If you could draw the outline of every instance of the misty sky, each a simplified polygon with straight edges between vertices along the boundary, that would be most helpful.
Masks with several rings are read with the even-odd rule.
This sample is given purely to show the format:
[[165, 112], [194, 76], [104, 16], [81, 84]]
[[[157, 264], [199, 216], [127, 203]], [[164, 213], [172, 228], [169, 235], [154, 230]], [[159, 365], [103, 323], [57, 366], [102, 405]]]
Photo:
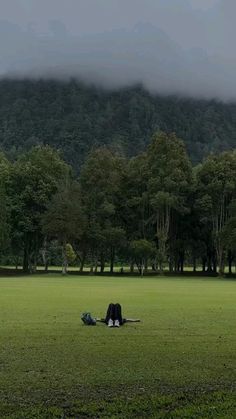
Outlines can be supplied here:
[[118, 87], [141, 82], [150, 90], [157, 93], [178, 94], [209, 98], [214, 97], [226, 100], [236, 99], [236, 54], [235, 50], [236, 28], [235, 22], [236, 10], [236, 0], [0, 0], [0, 75], [39, 77], [77, 77], [89, 82], [96, 82], [106, 87]]

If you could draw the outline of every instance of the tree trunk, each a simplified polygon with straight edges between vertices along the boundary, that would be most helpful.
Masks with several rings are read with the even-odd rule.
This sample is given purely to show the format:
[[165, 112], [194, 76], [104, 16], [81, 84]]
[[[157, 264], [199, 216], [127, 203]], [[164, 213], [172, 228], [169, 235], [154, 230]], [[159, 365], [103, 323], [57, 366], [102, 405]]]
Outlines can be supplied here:
[[202, 258], [202, 272], [205, 272], [206, 270], [206, 258]]
[[181, 252], [180, 255], [180, 272], [183, 273], [184, 273], [184, 262], [185, 256], [184, 252]]
[[66, 248], [66, 241], [64, 241], [62, 247], [62, 275], [66, 275], [67, 273], [68, 264]]
[[144, 272], [145, 268], [144, 260], [142, 260], [141, 263], [141, 268], [140, 273], [142, 277], [144, 276]]
[[176, 274], [178, 271], [178, 263], [177, 254], [175, 257], [174, 266], [174, 270]]
[[164, 271], [163, 265], [164, 259], [165, 249], [164, 251], [165, 247], [165, 245], [166, 244], [162, 243], [159, 249], [159, 272], [162, 274]]
[[83, 272], [85, 261], [86, 255], [84, 251], [83, 253], [80, 264], [80, 273], [84, 273]]
[[222, 276], [224, 275], [224, 267], [225, 269], [224, 262], [224, 254], [223, 249], [219, 243], [219, 245], [217, 249], [217, 257], [219, 269], [219, 275]]
[[224, 267], [225, 251], [221, 236], [222, 230], [225, 224], [227, 219], [226, 202], [226, 197], [223, 193], [220, 207], [220, 211], [218, 215], [214, 218], [213, 227], [214, 238], [216, 253], [218, 266], [219, 268], [219, 275], [222, 276], [224, 275]]
[[32, 271], [34, 274], [37, 270], [38, 255], [38, 251], [37, 247], [34, 251], [33, 258]]
[[229, 274], [232, 274], [232, 266], [233, 258], [232, 253], [230, 250], [228, 253], [228, 260]]
[[29, 260], [29, 272], [31, 275], [34, 271], [34, 270], [31, 258]]
[[147, 273], [148, 271], [148, 261], [146, 258], [144, 265], [144, 272]]
[[114, 262], [115, 254], [114, 247], [111, 247], [110, 256], [110, 273], [113, 273], [114, 271]]
[[28, 273], [29, 273], [29, 244], [28, 239], [24, 247], [23, 264], [23, 272]]
[[172, 256], [170, 256], [169, 263], [169, 272], [172, 273], [173, 273], [174, 268], [174, 264]]
[[101, 257], [101, 263], [100, 272], [103, 273], [105, 268], [105, 264], [104, 255], [102, 252]]
[[130, 273], [132, 273], [133, 275], [134, 271], [134, 263], [133, 260], [130, 264]]
[[32, 271], [34, 274], [37, 270], [38, 262], [39, 246], [39, 242], [38, 233], [36, 233], [34, 237], [34, 242], [32, 258]]
[[161, 211], [157, 213], [157, 219], [156, 236], [158, 240], [158, 252], [159, 266], [160, 274], [164, 272], [164, 265], [166, 258], [166, 244], [168, 239], [170, 226], [170, 215], [171, 211], [169, 206], [167, 205], [163, 207]]
[[217, 261], [215, 255], [213, 257], [213, 272], [216, 273], [217, 273]]
[[42, 254], [42, 258], [44, 266], [44, 270], [47, 271], [48, 271], [48, 267], [47, 252], [47, 237], [45, 237], [43, 243]]
[[219, 265], [219, 274], [220, 276], [224, 276], [225, 267], [223, 258], [220, 258]]
[[98, 260], [96, 257], [94, 269], [94, 274], [96, 274], [98, 269]]
[[179, 257], [178, 261], [177, 270], [178, 274], [180, 271], [181, 264], [180, 259]]
[[157, 267], [155, 263], [153, 263], [152, 266], [152, 271], [156, 272], [157, 271]]
[[212, 272], [212, 256], [208, 254], [207, 259], [207, 271], [208, 273]]
[[90, 274], [93, 274], [94, 272], [94, 255], [92, 252], [91, 257], [90, 272]]
[[142, 265], [137, 262], [136, 263], [136, 264], [138, 271], [141, 276], [142, 273]]

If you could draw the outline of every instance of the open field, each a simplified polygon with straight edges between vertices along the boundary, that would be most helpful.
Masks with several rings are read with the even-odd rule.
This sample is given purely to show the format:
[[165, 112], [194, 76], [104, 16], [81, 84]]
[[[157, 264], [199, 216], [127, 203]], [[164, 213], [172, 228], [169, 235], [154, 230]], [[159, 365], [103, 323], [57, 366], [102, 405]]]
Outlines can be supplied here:
[[[44, 276], [0, 278], [0, 417], [23, 418], [95, 418], [99, 417], [136, 418], [186, 418], [205, 417], [235, 418], [236, 406], [236, 330], [235, 326], [236, 310], [236, 285], [235, 281], [205, 278], [126, 278], [69, 276], [64, 278], [57, 274]], [[80, 320], [80, 312], [87, 310], [98, 316], [103, 316], [107, 305], [111, 301], [121, 303], [126, 317], [141, 317], [142, 324], [128, 324], [119, 329], [110, 329], [102, 324], [92, 327], [85, 327]]]

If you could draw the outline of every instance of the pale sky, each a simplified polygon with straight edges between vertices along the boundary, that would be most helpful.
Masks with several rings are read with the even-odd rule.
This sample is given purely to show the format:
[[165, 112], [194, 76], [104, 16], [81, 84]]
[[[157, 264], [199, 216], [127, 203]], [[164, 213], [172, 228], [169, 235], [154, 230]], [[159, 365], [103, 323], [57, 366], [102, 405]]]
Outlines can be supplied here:
[[151, 91], [163, 93], [179, 93], [184, 95], [221, 98], [227, 100], [236, 98], [236, 64], [235, 43], [236, 31], [235, 26], [236, 0], [0, 0], [0, 75], [67, 77], [76, 77], [101, 83], [109, 87], [117, 87], [141, 81]]

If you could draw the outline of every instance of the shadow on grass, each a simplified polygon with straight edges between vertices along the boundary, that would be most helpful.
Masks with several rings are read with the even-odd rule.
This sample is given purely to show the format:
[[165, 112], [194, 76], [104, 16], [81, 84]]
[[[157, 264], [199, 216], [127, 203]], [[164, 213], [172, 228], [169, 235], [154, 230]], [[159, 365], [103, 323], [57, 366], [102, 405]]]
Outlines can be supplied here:
[[[221, 278], [217, 273], [211, 272], [199, 272], [201, 271], [193, 272], [189, 271], [179, 272], [169, 272], [167, 271], [161, 274], [155, 271], [149, 271], [144, 274], [144, 277], [164, 276], [173, 277], [177, 277], [208, 278], [234, 279], [236, 279], [236, 273], [232, 274], [227, 273]], [[0, 267], [0, 277], [14, 276], [14, 277], [21, 276], [40, 275], [55, 274], [59, 274], [62, 272], [57, 269], [48, 269], [47, 271], [40, 269], [33, 273], [27, 273], [20, 269]], [[68, 270], [68, 275], [85, 276], [91, 276], [124, 277], [139, 277], [140, 279], [140, 275], [137, 271], [132, 273], [128, 271], [119, 272], [115, 272], [111, 273], [107, 271], [103, 272], [93, 272], [85, 271], [81, 272], [78, 270]]]

